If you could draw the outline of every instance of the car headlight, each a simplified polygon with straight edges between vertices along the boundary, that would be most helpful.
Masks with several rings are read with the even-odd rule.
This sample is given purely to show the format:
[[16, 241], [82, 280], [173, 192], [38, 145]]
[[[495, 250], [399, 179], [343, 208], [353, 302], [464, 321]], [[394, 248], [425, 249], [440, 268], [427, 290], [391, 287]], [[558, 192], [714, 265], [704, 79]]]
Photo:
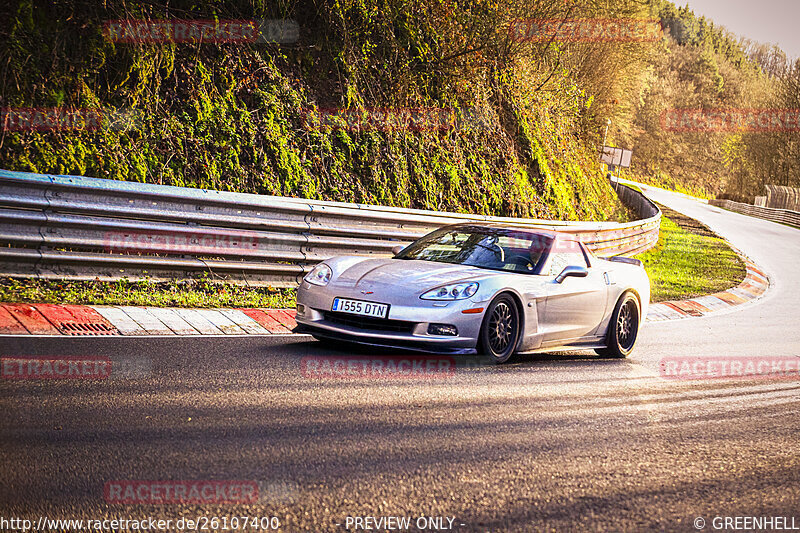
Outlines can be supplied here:
[[421, 299], [430, 300], [459, 300], [468, 298], [472, 296], [477, 292], [479, 285], [476, 281], [469, 283], [463, 283], [446, 285], [428, 291], [420, 296]]
[[324, 286], [328, 284], [332, 276], [332, 270], [328, 265], [321, 263], [314, 267], [304, 278], [305, 281], [315, 285]]

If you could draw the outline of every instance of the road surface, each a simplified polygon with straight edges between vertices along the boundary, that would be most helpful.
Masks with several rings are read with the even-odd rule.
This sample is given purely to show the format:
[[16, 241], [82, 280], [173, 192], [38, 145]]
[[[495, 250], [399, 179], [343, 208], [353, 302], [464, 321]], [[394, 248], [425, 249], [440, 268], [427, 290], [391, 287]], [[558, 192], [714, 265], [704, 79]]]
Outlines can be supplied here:
[[[646, 189], [654, 199], [708, 224], [755, 260], [771, 277], [775, 287], [762, 299], [731, 312], [696, 319], [646, 324], [633, 357], [622, 361], [601, 360], [587, 353], [527, 357], [512, 365], [496, 367], [461, 358], [455, 371], [402, 379], [378, 379], [373, 376], [322, 379], [309, 372], [309, 358], [350, 355], [302, 337], [186, 338], [7, 338], [1, 341], [2, 355], [102, 356], [126, 361], [132, 369], [127, 376], [104, 380], [2, 381], [1, 456], [3, 467], [0, 517], [97, 518], [277, 516], [283, 531], [363, 531], [375, 524], [364, 517], [410, 517], [410, 530], [491, 531], [697, 531], [697, 525], [714, 532], [724, 516], [786, 517], [800, 528], [800, 379], [723, 379], [698, 381], [665, 379], [658, 372], [665, 357], [800, 357], [800, 268], [800, 230], [736, 214], [654, 189]], [[258, 500], [250, 503], [120, 504], [103, 492], [108, 483], [128, 480], [254, 480], [259, 486]], [[357, 353], [363, 358], [403, 359], [403, 354]]]

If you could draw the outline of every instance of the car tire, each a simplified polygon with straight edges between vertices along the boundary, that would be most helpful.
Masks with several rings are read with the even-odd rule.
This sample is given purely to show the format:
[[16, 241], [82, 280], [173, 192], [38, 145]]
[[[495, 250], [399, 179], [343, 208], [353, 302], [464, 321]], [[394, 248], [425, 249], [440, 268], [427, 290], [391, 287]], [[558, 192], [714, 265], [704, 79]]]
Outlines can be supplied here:
[[641, 309], [637, 297], [631, 292], [626, 292], [618, 301], [609, 323], [606, 348], [594, 350], [601, 356], [612, 358], [626, 358], [632, 351], [635, 345], [640, 327]]
[[479, 348], [482, 354], [491, 358], [495, 363], [500, 364], [508, 362], [515, 353], [521, 332], [521, 316], [515, 300], [508, 294], [501, 294], [494, 299], [488, 307], [481, 326], [479, 341]]

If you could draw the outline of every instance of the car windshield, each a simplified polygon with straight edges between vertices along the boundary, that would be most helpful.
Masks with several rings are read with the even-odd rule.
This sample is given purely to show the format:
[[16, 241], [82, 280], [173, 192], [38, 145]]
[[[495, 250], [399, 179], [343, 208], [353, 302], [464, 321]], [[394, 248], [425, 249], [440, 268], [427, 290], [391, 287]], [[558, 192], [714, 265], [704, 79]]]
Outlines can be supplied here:
[[543, 260], [553, 241], [552, 237], [545, 234], [510, 229], [477, 227], [451, 227], [435, 231], [411, 244], [395, 257], [399, 259], [420, 260], [464, 265], [490, 269], [531, 274], [538, 274]]

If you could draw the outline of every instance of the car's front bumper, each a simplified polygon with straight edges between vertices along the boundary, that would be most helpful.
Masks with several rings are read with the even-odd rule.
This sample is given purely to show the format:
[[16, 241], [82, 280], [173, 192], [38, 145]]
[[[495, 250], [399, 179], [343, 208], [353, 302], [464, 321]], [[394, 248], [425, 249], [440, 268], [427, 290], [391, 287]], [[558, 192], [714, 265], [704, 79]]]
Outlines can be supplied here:
[[[298, 292], [296, 321], [298, 325], [294, 332], [311, 334], [321, 337], [358, 343], [376, 347], [397, 348], [438, 353], [475, 354], [481, 325], [485, 312], [464, 314], [464, 310], [480, 308], [478, 304], [470, 300], [444, 302], [416, 301], [410, 306], [407, 301], [394, 300], [390, 297], [364, 295], [355, 289], [314, 287], [303, 281]], [[335, 319], [339, 314], [330, 312], [335, 297], [386, 303], [390, 305], [388, 321], [401, 322], [409, 327], [407, 331], [389, 331], [342, 323]], [[429, 324], [445, 324], [457, 327], [457, 335], [435, 335], [428, 333]]]
[[378, 348], [405, 350], [428, 353], [462, 355], [473, 355], [477, 353], [476, 347], [468, 348], [454, 346], [444, 343], [437, 343], [394, 337], [390, 339], [351, 332], [344, 332], [338, 329], [327, 328], [299, 323], [292, 332], [302, 334], [310, 334], [320, 338], [348, 342]]

